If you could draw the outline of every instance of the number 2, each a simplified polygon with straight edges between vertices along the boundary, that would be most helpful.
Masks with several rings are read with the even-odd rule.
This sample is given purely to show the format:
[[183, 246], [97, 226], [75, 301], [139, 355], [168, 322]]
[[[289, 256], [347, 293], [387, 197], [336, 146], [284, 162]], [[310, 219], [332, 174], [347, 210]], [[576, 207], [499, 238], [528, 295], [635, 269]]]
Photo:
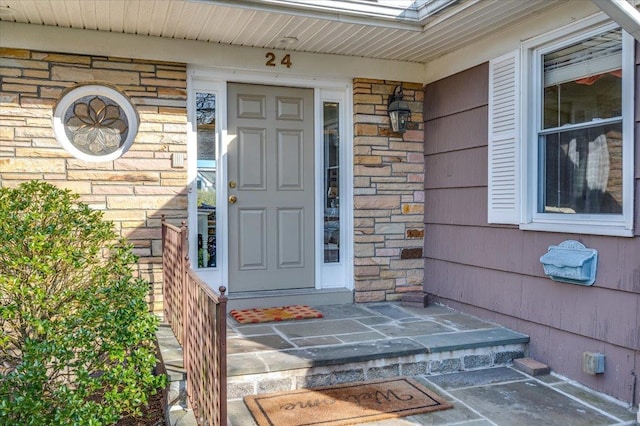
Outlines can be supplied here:
[[269, 51], [266, 55], [267, 61], [265, 65], [267, 66], [274, 67], [276, 66], [275, 61], [276, 57], [274, 53], [270, 52]]

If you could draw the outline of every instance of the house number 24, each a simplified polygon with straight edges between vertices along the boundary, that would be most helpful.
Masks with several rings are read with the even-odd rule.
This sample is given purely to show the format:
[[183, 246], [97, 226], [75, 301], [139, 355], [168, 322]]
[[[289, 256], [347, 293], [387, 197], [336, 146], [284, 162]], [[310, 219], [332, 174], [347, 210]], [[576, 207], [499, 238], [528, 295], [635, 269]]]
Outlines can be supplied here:
[[[267, 59], [265, 65], [269, 67], [275, 67], [277, 59], [275, 54], [272, 52], [268, 52], [265, 56]], [[286, 54], [280, 61], [280, 64], [285, 66], [289, 69], [292, 65], [290, 54]]]

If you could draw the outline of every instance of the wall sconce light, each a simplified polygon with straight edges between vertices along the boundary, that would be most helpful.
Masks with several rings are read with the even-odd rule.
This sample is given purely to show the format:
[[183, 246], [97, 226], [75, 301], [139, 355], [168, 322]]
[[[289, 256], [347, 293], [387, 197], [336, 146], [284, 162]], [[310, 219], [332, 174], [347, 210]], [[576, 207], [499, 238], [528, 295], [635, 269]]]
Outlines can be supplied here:
[[392, 131], [398, 133], [404, 133], [407, 129], [407, 125], [411, 118], [411, 111], [407, 102], [403, 100], [402, 88], [400, 85], [395, 87], [393, 94], [389, 97], [388, 110]]

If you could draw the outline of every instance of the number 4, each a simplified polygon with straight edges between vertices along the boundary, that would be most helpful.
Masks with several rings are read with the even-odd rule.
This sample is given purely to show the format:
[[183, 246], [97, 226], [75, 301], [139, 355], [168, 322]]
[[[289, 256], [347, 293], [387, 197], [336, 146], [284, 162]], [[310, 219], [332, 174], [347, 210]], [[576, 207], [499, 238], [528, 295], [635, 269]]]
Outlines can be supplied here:
[[285, 65], [289, 69], [292, 65], [290, 54], [286, 54], [281, 61], [281, 65]]

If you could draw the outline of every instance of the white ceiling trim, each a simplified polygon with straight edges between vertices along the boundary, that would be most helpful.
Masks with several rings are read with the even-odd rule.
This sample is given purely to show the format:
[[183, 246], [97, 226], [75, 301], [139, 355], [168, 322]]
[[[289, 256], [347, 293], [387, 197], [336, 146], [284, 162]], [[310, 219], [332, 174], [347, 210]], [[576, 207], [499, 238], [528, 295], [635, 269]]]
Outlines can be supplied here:
[[356, 77], [417, 82], [421, 82], [424, 74], [424, 64], [409, 62], [301, 52], [287, 52], [292, 56], [293, 66], [289, 69], [280, 66], [276, 71], [265, 66], [265, 55], [267, 51], [285, 52], [280, 50], [213, 44], [202, 41], [169, 39], [165, 38], [74, 29], [3, 22], [0, 26], [0, 38], [2, 47], [57, 52], [70, 52], [89, 55], [122, 57], [183, 63], [195, 66], [227, 68], [231, 70], [267, 72], [285, 79], [287, 75], [341, 80]]
[[[537, 16], [562, 9], [573, 15], [581, 14], [581, 9], [596, 8], [590, 1], [578, 2], [557, 0], [417, 0], [408, 8], [394, 6], [398, 0], [381, 0], [376, 3], [364, 0], [305, 0], [306, 5], [302, 5], [303, 0], [0, 0], [0, 12], [10, 9], [14, 14], [0, 13], [0, 25], [4, 26], [11, 22], [30, 24], [34, 27], [47, 26], [99, 32], [103, 39], [108, 34], [132, 34], [178, 41], [192, 40], [211, 44], [209, 48], [220, 51], [222, 45], [237, 46], [233, 48], [284, 49], [295, 55], [310, 54], [345, 55], [347, 61], [359, 58], [427, 64], [464, 49], [468, 45], [508, 29], [520, 29]], [[381, 18], [356, 14], [345, 10], [311, 10], [308, 5], [329, 8], [338, 4], [381, 9], [391, 17]], [[292, 44], [285, 44], [281, 41], [287, 37], [298, 41]], [[414, 21], [407, 21], [410, 11], [415, 14]], [[100, 46], [106, 42], [96, 39]]]
[[420, 0], [416, 1], [404, 0], [395, 0], [379, 2], [374, 2], [358, 0], [316, 0], [312, 1], [304, 0], [186, 0], [188, 1], [219, 5], [300, 16], [373, 26], [378, 26], [417, 31], [435, 14], [458, 2], [458, 0]]

